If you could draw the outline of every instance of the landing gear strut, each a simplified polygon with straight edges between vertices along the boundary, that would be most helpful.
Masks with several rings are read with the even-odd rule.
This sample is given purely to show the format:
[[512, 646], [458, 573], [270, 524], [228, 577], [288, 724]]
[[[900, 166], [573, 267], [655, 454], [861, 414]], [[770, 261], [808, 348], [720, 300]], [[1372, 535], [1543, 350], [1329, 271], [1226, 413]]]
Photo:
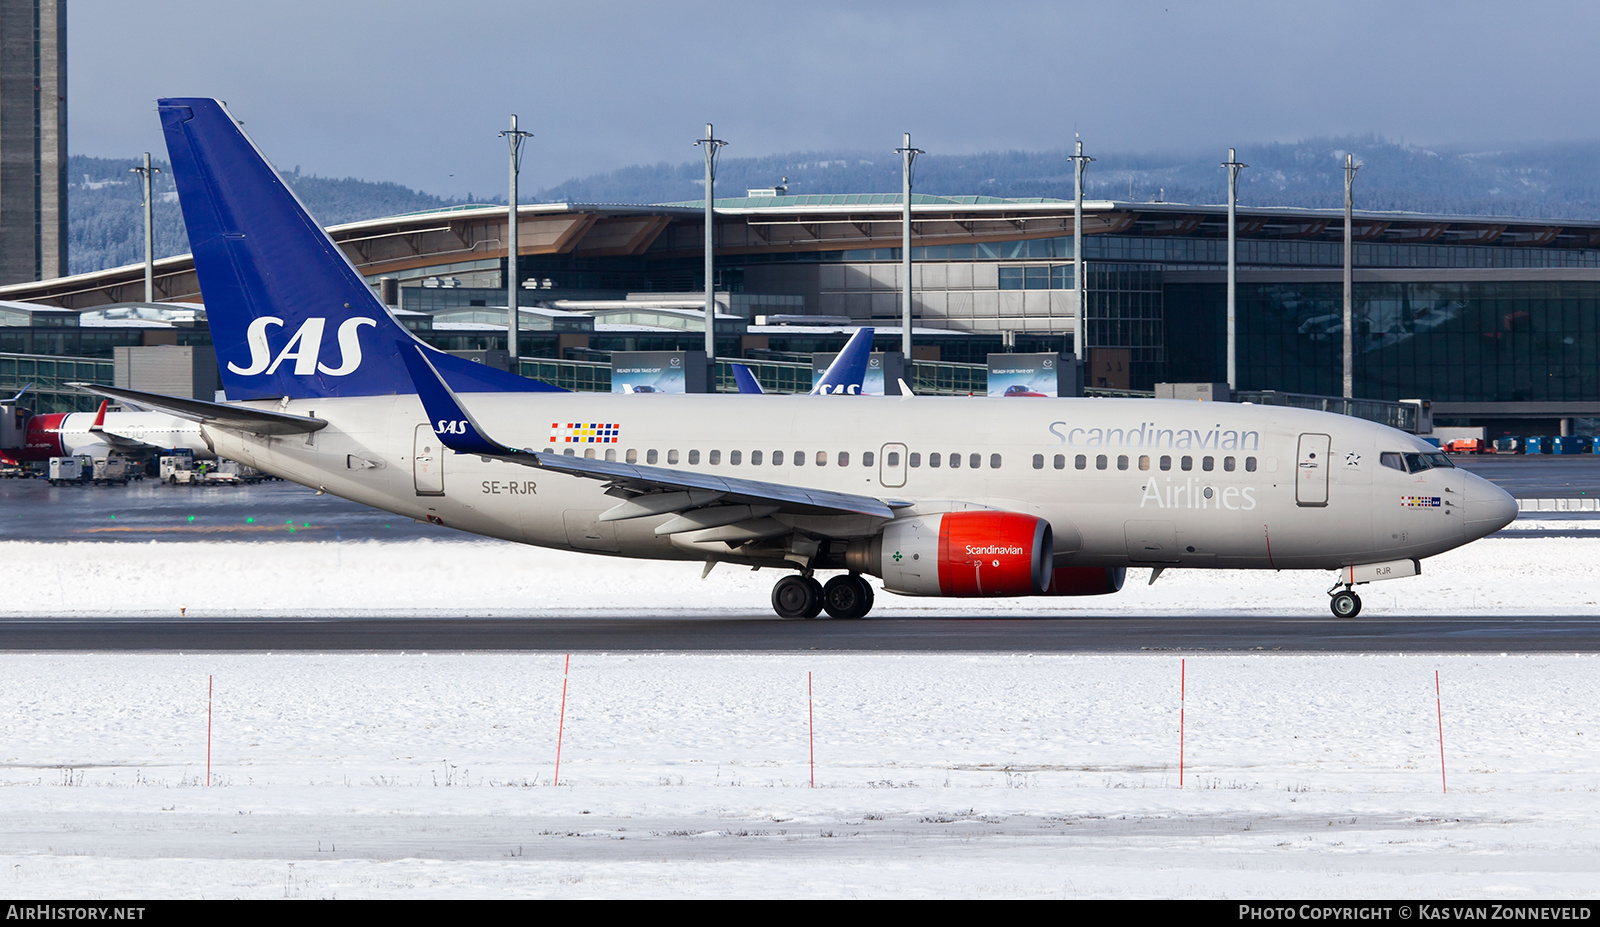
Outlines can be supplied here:
[[1330, 608], [1335, 618], [1352, 619], [1358, 616], [1362, 607], [1361, 598], [1353, 592], [1350, 584], [1343, 584], [1343, 589], [1339, 590], [1340, 583], [1336, 583], [1333, 588], [1329, 590], [1330, 597]]
[[805, 619], [815, 618], [823, 608], [823, 589], [818, 581], [808, 576], [788, 575], [779, 580], [775, 585], [772, 594], [772, 606], [780, 617], [788, 619], [796, 618]]
[[871, 585], [857, 574], [847, 574], [834, 577], [827, 583], [822, 592], [823, 606], [831, 617], [837, 619], [858, 619], [864, 617], [871, 609], [875, 599]]

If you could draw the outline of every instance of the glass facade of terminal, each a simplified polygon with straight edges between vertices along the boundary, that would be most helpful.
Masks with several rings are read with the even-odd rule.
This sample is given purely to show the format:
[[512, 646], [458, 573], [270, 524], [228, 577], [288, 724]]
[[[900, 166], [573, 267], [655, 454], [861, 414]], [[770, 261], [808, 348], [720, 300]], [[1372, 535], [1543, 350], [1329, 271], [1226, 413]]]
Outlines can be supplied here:
[[[1353, 295], [1355, 388], [1357, 397], [1388, 399], [1419, 398], [1453, 402], [1590, 401], [1600, 399], [1600, 281], [1356, 284]], [[1240, 285], [1238, 295], [1239, 387], [1337, 395], [1342, 381], [1342, 285], [1335, 283]], [[1220, 381], [1225, 379], [1225, 288], [1214, 284], [1179, 284], [1166, 287], [1167, 326], [1173, 347], [1169, 367], [1173, 381]]]

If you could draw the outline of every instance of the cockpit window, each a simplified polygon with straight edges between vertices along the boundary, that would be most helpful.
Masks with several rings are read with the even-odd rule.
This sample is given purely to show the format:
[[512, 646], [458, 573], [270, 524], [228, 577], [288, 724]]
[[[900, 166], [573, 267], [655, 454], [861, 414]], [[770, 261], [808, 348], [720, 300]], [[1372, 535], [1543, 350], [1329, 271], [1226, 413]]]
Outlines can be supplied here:
[[1384, 466], [1410, 473], [1416, 473], [1435, 468], [1454, 468], [1454, 464], [1444, 453], [1412, 453], [1382, 452], [1380, 456], [1380, 463]]

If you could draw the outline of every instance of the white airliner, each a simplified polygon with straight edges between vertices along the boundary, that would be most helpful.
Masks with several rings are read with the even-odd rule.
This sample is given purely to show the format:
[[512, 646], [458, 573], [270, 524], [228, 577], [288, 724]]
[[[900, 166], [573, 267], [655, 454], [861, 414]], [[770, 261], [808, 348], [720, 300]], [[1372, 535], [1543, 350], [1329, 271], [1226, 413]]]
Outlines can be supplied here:
[[1513, 499], [1411, 435], [1353, 418], [1288, 408], [1183, 401], [902, 397], [861, 399], [723, 395], [634, 396], [566, 393], [433, 350], [399, 326], [217, 100], [161, 100], [161, 116], [229, 403], [177, 400], [119, 389], [100, 390], [198, 421], [219, 454], [348, 499], [461, 530], [536, 545], [622, 557], [728, 563], [784, 570], [771, 599], [780, 616], [859, 618], [873, 605], [872, 575], [891, 593], [921, 596], [1094, 595], [1118, 591], [1128, 567], [1234, 569], [1337, 570], [1330, 596], [1334, 615], [1351, 618], [1361, 610], [1353, 585], [1419, 574], [1419, 561], [1498, 530], [1517, 515]]

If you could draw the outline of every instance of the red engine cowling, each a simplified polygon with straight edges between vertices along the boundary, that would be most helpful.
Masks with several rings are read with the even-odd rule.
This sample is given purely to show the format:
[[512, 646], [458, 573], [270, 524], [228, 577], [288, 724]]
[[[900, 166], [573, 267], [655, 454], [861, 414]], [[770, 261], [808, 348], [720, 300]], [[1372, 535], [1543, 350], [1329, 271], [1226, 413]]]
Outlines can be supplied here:
[[1021, 596], [1042, 594], [1050, 584], [1054, 542], [1048, 521], [1016, 513], [973, 510], [892, 521], [875, 541], [877, 574], [883, 578], [885, 590], [902, 594], [961, 597], [988, 596]]
[[1049, 586], [1044, 594], [1055, 596], [1086, 596], [1110, 594], [1120, 591], [1125, 581], [1126, 569], [1121, 567], [1108, 568], [1096, 567], [1066, 567], [1053, 570]]

